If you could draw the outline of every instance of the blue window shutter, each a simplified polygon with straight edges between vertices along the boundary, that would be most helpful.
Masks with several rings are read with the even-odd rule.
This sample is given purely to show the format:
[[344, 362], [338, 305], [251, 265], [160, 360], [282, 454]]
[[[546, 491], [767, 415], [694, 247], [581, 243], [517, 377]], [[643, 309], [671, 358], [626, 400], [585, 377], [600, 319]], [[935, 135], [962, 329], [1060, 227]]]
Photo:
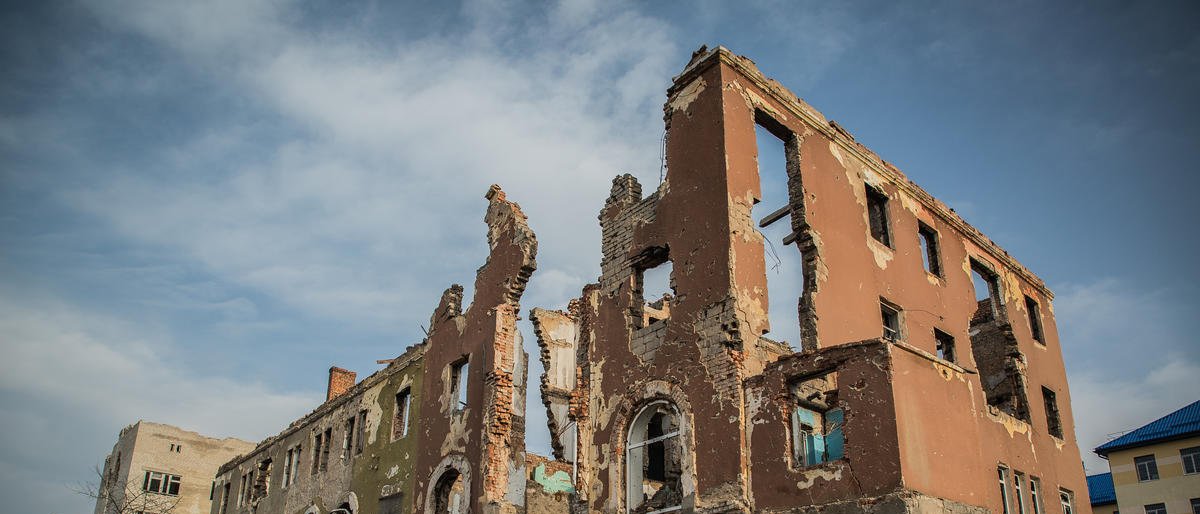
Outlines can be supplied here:
[[832, 409], [826, 413], [825, 442], [828, 460], [836, 460], [844, 457], [844, 433], [843, 429], [844, 421], [844, 412], [840, 409]]

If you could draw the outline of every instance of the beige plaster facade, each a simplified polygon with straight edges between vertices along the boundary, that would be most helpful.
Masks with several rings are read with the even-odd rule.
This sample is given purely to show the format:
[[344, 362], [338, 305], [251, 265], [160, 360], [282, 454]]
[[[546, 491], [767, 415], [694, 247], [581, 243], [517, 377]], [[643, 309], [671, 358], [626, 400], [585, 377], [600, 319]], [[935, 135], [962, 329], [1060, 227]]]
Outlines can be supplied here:
[[[1200, 436], [1187, 438], [1112, 452], [1107, 456], [1118, 503], [1115, 510], [1129, 514], [1145, 514], [1145, 506], [1164, 503], [1168, 514], [1189, 514], [1193, 513], [1192, 499], [1200, 500], [1200, 473], [1186, 473], [1181, 458], [1181, 450], [1200, 447]], [[1135, 458], [1153, 455], [1156, 464], [1158, 479], [1140, 481], [1135, 465]]]

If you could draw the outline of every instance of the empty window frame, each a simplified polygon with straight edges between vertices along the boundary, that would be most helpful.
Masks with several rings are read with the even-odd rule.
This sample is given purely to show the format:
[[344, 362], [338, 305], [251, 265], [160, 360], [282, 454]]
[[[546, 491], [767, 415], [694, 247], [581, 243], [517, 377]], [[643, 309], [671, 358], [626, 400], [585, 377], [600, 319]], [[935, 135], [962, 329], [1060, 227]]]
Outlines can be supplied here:
[[1166, 514], [1167, 512], [1166, 508], [1164, 503], [1156, 503], [1154, 504], [1144, 505], [1145, 514]]
[[918, 232], [924, 265], [925, 269], [930, 273], [936, 276], [942, 276], [942, 269], [940, 261], [940, 253], [939, 240], [937, 231], [925, 224], [918, 221]]
[[392, 431], [392, 440], [400, 439], [407, 436], [408, 432], [409, 415], [411, 400], [410, 388], [405, 388], [395, 395], [395, 400]]
[[897, 341], [902, 339], [901, 311], [899, 307], [885, 300], [881, 299], [880, 303], [882, 327], [882, 334], [884, 339], [892, 341]]
[[153, 471], [146, 471], [144, 476], [143, 491], [160, 494], [175, 496], [179, 494], [181, 482], [181, 476]]
[[1042, 486], [1039, 478], [1031, 476], [1029, 480], [1030, 498], [1030, 505], [1032, 514], [1043, 514], [1045, 513], [1043, 505], [1042, 492]]
[[298, 456], [296, 453], [297, 447], [286, 449], [284, 464], [284, 473], [282, 479], [282, 487], [287, 488], [292, 482], [294, 471], [298, 464]]
[[868, 219], [871, 236], [878, 241], [891, 248], [891, 239], [887, 208], [888, 198], [886, 194], [872, 185], [864, 184], [866, 194]]
[[1153, 454], [1135, 457], [1134, 461], [1139, 482], [1158, 480], [1159, 476], [1155, 456]]
[[463, 357], [462, 359], [451, 364], [449, 390], [452, 412], [464, 410], [468, 405], [467, 393], [468, 389], [469, 363], [468, 357]]
[[311, 474], [317, 474], [321, 469], [321, 453], [323, 444], [324, 432], [314, 432], [313, 439], [313, 449], [311, 463]]
[[1045, 344], [1041, 315], [1039, 305], [1032, 297], [1024, 296], [1025, 305], [1028, 312], [1030, 328], [1033, 339], [1040, 343]]
[[999, 466], [997, 469], [998, 484], [1000, 492], [1001, 500], [1002, 514], [1012, 514], [1010, 507], [1009, 488], [1009, 469], [1003, 466]]
[[344, 436], [342, 440], [342, 444], [340, 458], [344, 461], [350, 459], [354, 445], [354, 439], [357, 434], [357, 415], [345, 419], [347, 420], [344, 423]]
[[269, 492], [269, 487], [272, 468], [272, 459], [268, 458], [262, 461], [258, 464], [256, 477], [258, 477], [254, 484], [252, 498], [255, 499], [265, 497]]
[[671, 403], [659, 400], [646, 405], [630, 423], [626, 453], [626, 499], [629, 512], [644, 512], [648, 514], [681, 511], [683, 498], [682, 479], [683, 448], [681, 442], [683, 429], [678, 409]]
[[365, 441], [366, 432], [367, 410], [362, 410], [358, 413], [357, 430], [355, 440], [355, 447], [354, 451], [356, 455], [360, 454], [363, 452]]
[[[799, 241], [801, 234], [794, 229], [793, 215], [801, 218], [803, 193], [800, 187], [799, 154], [799, 141], [795, 134], [765, 112], [756, 112], [756, 131], [758, 174], [761, 197], [752, 207], [751, 216], [763, 240], [764, 264], [769, 331], [763, 334], [778, 343], [787, 343], [794, 348], [803, 348], [800, 327], [800, 299], [804, 297], [805, 281], [804, 242]], [[793, 206], [798, 207], [793, 214]]]
[[1193, 474], [1200, 473], [1200, 446], [1196, 447], [1191, 447], [1180, 450], [1181, 460], [1185, 474]]
[[948, 334], [937, 329], [934, 329], [934, 335], [936, 343], [936, 350], [938, 358], [951, 362], [957, 362], [956, 357], [955, 341], [953, 337]]
[[231, 483], [227, 482], [223, 484], [218, 514], [226, 514], [228, 510], [229, 497], [231, 492]]
[[972, 319], [972, 324], [996, 320], [1000, 309], [1001, 295], [998, 275], [991, 268], [972, 258], [970, 262], [973, 286], [975, 290], [977, 305], [977, 309]]
[[332, 439], [332, 428], [327, 428], [324, 433], [323, 446], [321, 454], [320, 471], [325, 471], [328, 467], [328, 463]]
[[1064, 438], [1062, 424], [1059, 410], [1056, 399], [1056, 393], [1048, 388], [1042, 386], [1042, 392], [1047, 422], [1047, 430], [1049, 434], [1060, 439]]
[[254, 478], [252, 470], [242, 476], [241, 487], [239, 497], [239, 505], [247, 504], [250, 502]]
[[844, 458], [845, 437], [844, 433], [845, 415], [837, 400], [837, 373], [833, 372], [800, 380], [789, 385], [789, 394], [792, 400], [790, 425], [791, 461], [794, 468], [811, 466]]
[[1070, 490], [1059, 488], [1059, 497], [1061, 506], [1064, 514], [1074, 514], [1074, 495]]

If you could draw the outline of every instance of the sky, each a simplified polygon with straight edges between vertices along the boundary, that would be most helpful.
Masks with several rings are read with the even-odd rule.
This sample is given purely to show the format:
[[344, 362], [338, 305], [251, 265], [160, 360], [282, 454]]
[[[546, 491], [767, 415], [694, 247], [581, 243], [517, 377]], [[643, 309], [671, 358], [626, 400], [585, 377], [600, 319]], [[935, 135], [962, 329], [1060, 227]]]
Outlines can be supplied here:
[[[843, 127], [998, 243], [1051, 286], [1069, 377], [1078, 439], [1089, 474], [1108, 469], [1088, 449], [1200, 397], [1198, 249], [1200, 134], [1200, 6], [1192, 2], [854, 2], [573, 0], [527, 3], [486, 0], [441, 3], [363, 2], [113, 0], [106, 2], [5, 2], [0, 8], [0, 323], [0, 430], [0, 496], [7, 512], [66, 514], [90, 512], [92, 504], [69, 488], [91, 478], [123, 427], [141, 418], [252, 441], [272, 435], [322, 401], [328, 366], [339, 365], [367, 375], [417, 341], [444, 288], [456, 282], [470, 288], [486, 254], [483, 194], [495, 182], [521, 205], [540, 241], [538, 264], [521, 306], [561, 308], [600, 273], [598, 213], [614, 176], [628, 171], [648, 186], [658, 183], [664, 91], [700, 44], [723, 45], [744, 56]], [[532, 383], [527, 436], [531, 450], [549, 452], [536, 381]], [[537, 356], [531, 325], [521, 322], [528, 352]]]

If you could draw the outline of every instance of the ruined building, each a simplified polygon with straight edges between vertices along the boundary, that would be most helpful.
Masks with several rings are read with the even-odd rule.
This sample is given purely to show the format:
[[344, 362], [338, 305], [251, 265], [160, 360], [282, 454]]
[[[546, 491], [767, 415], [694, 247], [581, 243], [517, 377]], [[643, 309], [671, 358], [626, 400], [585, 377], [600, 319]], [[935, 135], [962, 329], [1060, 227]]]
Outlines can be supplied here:
[[[550, 421], [554, 461], [527, 454], [524, 447], [526, 358], [516, 326], [523, 287], [535, 267], [536, 240], [519, 208], [493, 186], [486, 217], [490, 255], [478, 274], [471, 306], [464, 306], [461, 287], [448, 288], [434, 311], [429, 337], [362, 382], [344, 370], [332, 369], [327, 403], [219, 470], [212, 514], [535, 513], [800, 512], [1076, 514], [1090, 509], [1074, 495], [1086, 491], [1049, 289], [1014, 258], [810, 106], [726, 49], [700, 49], [670, 87], [665, 108], [667, 174], [656, 190], [647, 191], [630, 175], [617, 176], [599, 218], [603, 240], [599, 279], [561, 310], [534, 309], [530, 312], [545, 369], [540, 388]], [[776, 178], [760, 169], [757, 134], [765, 134], [786, 158]], [[802, 288], [791, 297], [775, 268], [784, 259], [798, 263]], [[647, 294], [647, 277], [669, 269], [669, 293]], [[771, 301], [796, 309], [793, 321], [772, 316]], [[789, 328], [798, 329], [798, 340], [782, 341]]]
[[95, 514], [120, 514], [169, 512], [173, 514], [204, 514], [210, 512], [210, 498], [212, 491], [212, 478], [219, 466], [232, 458], [253, 448], [253, 443], [233, 438], [215, 438], [169, 425], [144, 421], [139, 421], [122, 429], [115, 444], [100, 470], [100, 482], [96, 490]]

